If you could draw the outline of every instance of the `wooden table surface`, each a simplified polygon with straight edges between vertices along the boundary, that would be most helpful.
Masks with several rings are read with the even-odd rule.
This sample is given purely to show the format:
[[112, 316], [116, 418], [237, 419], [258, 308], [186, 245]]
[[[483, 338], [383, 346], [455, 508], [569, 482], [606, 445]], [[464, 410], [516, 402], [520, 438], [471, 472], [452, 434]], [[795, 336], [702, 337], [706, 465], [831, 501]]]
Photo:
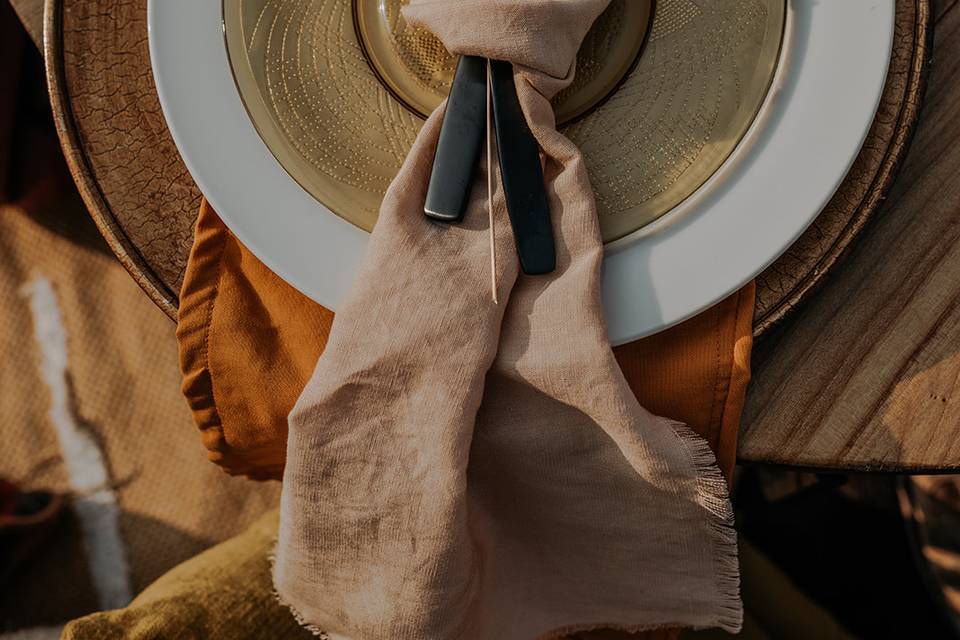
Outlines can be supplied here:
[[960, 471], [960, 7], [955, 1], [935, 4], [937, 19], [933, 58], [923, 113], [906, 162], [879, 215], [826, 286], [792, 317], [789, 323], [759, 345], [754, 356], [754, 377], [744, 422], [741, 455], [748, 459], [788, 459], [797, 465], [847, 467], [875, 470]]
[[[960, 328], [960, 183], [960, 82], [960, 10], [954, 10], [954, 0], [942, 0], [932, 5], [937, 22], [937, 35], [924, 115], [898, 182], [862, 238], [816, 296], [802, 305], [786, 323], [766, 335], [754, 353], [754, 378], [744, 422], [739, 453], [742, 460], [826, 468], [870, 470], [939, 471], [960, 469]], [[36, 41], [40, 42], [42, 0], [11, 0]], [[183, 265], [172, 264], [169, 279], [176, 282]]]

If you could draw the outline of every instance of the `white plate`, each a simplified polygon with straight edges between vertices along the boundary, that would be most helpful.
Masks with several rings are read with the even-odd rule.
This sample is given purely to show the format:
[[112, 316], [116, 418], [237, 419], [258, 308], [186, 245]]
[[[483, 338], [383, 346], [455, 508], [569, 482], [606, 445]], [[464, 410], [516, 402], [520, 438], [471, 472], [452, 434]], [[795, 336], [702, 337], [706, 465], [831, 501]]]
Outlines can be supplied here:
[[[768, 266], [795, 241], [828, 202], [858, 154], [877, 109], [885, 81], [894, 31], [895, 0], [789, 0], [781, 58], [771, 89], [756, 121], [718, 172], [683, 203], [651, 225], [607, 246], [603, 282], [603, 299], [611, 342], [619, 344], [648, 335], [688, 318], [729, 295]], [[236, 236], [273, 271], [309, 297], [334, 311], [352, 283], [366, 249], [368, 234], [333, 214], [304, 191], [275, 160], [250, 121], [235, 86], [224, 40], [220, 0], [149, 0], [148, 21], [152, 65], [163, 110], [177, 146], [198, 186]]]

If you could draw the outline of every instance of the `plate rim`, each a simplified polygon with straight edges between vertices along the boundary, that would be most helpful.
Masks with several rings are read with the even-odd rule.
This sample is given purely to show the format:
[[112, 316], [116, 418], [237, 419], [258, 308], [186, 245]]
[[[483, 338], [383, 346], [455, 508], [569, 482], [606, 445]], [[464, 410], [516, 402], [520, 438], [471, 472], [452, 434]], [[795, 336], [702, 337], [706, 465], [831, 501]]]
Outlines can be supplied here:
[[[749, 281], [790, 247], [826, 205], [858, 155], [880, 102], [892, 50], [895, 0], [850, 0], [840, 3], [813, 3], [788, 0], [785, 32], [777, 70], [757, 118], [719, 170], [679, 206], [643, 230], [607, 245], [603, 282], [603, 300], [611, 342], [618, 345], [665, 329], [715, 304]], [[161, 105], [175, 143], [198, 186], [241, 242], [282, 278], [318, 303], [334, 310], [353, 282], [365, 251], [368, 234], [331, 213], [297, 184], [273, 157], [249, 120], [233, 81], [222, 32], [221, 3], [190, 0], [148, 0], [148, 27], [151, 61]], [[718, 243], [718, 238], [730, 240], [749, 224], [751, 241]], [[274, 224], [265, 213], [282, 208], [285, 224]], [[806, 184], [784, 184], [803, 168]], [[788, 217], [763, 214], [773, 209], [790, 209]], [[816, 148], [820, 142], [830, 143], [827, 149]]]

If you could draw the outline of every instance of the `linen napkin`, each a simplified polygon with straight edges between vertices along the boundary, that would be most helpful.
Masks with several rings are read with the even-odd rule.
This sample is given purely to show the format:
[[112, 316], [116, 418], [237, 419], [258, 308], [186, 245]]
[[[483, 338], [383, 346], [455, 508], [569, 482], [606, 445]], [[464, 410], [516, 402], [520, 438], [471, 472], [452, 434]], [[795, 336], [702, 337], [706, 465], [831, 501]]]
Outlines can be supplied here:
[[519, 276], [501, 193], [493, 193], [499, 216], [493, 241], [500, 256], [497, 275], [499, 305], [491, 301], [485, 191], [476, 184], [464, 225], [436, 225], [423, 218], [422, 209], [443, 108], [429, 118], [385, 197], [358, 280], [334, 320], [327, 347], [290, 417], [274, 581], [279, 594], [306, 624], [338, 638], [546, 638], [599, 628], [636, 631], [679, 626], [739, 629], [741, 622], [735, 535], [726, 484], [708, 444], [684, 424], [652, 415], [638, 404], [607, 342], [600, 301], [600, 272], [603, 254], [595, 206], [582, 158], [573, 144], [556, 131], [550, 97], [572, 81], [573, 58], [582, 38], [609, 0], [415, 0], [404, 9], [407, 22], [429, 28], [453, 52], [513, 61], [518, 95], [529, 124], [540, 145], [557, 243], [557, 271], [549, 276]]
[[[229, 473], [263, 479], [281, 477], [285, 457], [288, 414], [325, 343], [332, 313], [296, 291], [263, 265], [229, 231], [205, 201], [199, 212], [196, 236], [180, 301], [179, 334], [185, 390], [211, 459]], [[735, 460], [736, 437], [748, 382], [755, 289], [752, 282], [731, 297], [692, 318], [659, 334], [615, 348], [616, 359], [637, 398], [656, 413], [681, 419], [709, 442], [729, 480]], [[674, 630], [635, 634], [607, 631], [576, 634], [583, 640], [675, 638]]]

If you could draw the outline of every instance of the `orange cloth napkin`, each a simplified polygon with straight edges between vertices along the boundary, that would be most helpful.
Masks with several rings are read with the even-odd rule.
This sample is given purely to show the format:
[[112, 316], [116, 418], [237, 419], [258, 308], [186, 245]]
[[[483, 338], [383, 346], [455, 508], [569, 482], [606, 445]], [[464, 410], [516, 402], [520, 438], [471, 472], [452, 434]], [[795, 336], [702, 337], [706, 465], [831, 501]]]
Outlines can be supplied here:
[[[287, 418], [324, 348], [334, 314], [298, 292], [268, 269], [232, 235], [210, 206], [204, 200], [199, 213], [194, 242], [182, 288], [177, 331], [185, 394], [210, 459], [229, 473], [261, 480], [282, 478], [286, 454]], [[728, 480], [735, 464], [737, 431], [750, 375], [754, 286], [752, 282], [717, 305], [666, 331], [613, 349], [624, 374], [641, 404], [652, 412], [684, 422], [707, 440]]]
[[281, 478], [285, 462], [287, 417], [325, 346], [334, 313], [303, 296], [265, 266], [234, 238], [204, 199], [195, 229], [195, 238], [181, 290], [177, 331], [184, 392], [211, 459], [230, 473], [260, 480]]

